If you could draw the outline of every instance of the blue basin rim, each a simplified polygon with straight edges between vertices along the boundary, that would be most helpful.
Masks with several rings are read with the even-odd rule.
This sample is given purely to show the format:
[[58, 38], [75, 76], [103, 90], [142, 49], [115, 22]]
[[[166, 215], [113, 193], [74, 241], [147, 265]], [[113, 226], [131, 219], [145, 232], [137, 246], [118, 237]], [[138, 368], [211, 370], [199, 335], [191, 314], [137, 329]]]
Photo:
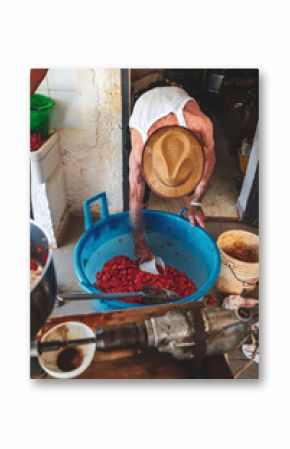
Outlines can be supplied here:
[[[81, 265], [81, 257], [83, 248], [87, 241], [89, 236], [91, 236], [100, 225], [105, 221], [109, 223], [118, 219], [118, 221], [128, 220], [128, 212], [122, 212], [114, 215], [108, 215], [104, 218], [91, 225], [89, 229], [86, 230], [80, 238], [75, 248], [74, 257], [74, 268], [80, 282], [80, 284], [85, 291], [92, 293], [97, 293], [99, 292], [90, 281], [89, 282]], [[201, 238], [206, 239], [211, 242], [212, 247], [213, 269], [209, 274], [208, 278], [202, 287], [200, 288], [192, 295], [174, 302], [175, 304], [201, 300], [206, 293], [212, 288], [219, 274], [220, 268], [220, 254], [217, 246], [215, 242], [209, 234], [204, 229], [197, 227], [192, 230], [201, 234]], [[110, 301], [105, 301], [108, 306], [114, 305], [113, 306], [112, 310], [121, 309], [146, 307], [145, 305], [135, 304], [116, 300], [112, 297]], [[178, 222], [184, 222], [186, 220], [180, 216], [167, 212], [155, 210], [144, 210], [143, 213], [145, 216], [149, 214], [172, 218]], [[191, 226], [188, 221], [188, 226]]]

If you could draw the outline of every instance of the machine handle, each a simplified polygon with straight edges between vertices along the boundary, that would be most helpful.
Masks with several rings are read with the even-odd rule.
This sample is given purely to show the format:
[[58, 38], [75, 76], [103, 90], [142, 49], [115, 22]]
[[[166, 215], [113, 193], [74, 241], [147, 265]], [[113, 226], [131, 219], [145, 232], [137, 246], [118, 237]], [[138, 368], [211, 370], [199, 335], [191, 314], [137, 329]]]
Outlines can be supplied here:
[[96, 201], [100, 201], [100, 210], [101, 220], [106, 219], [107, 219], [109, 215], [107, 201], [106, 196], [106, 192], [102, 192], [94, 196], [83, 202], [84, 216], [85, 230], [88, 230], [93, 224], [91, 212], [90, 207], [90, 205]]

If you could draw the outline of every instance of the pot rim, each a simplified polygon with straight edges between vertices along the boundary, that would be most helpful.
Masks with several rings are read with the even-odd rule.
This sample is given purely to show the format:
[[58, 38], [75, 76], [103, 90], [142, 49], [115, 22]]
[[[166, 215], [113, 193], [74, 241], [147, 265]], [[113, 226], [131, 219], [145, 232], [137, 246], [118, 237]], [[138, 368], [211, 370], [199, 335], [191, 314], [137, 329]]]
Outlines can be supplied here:
[[260, 260], [260, 254], [258, 262], [249, 262], [243, 261], [239, 259], [233, 257], [228, 254], [220, 245], [220, 243], [221, 237], [228, 233], [237, 232], [244, 234], [249, 234], [253, 236], [257, 237], [258, 241], [258, 249], [259, 247], [259, 236], [249, 231], [234, 229], [233, 230], [229, 230], [222, 233], [221, 233], [217, 239], [216, 243], [218, 248], [221, 253], [231, 260], [231, 261], [245, 264], [253, 267], [254, 265], [259, 266]]
[[30, 219], [30, 225], [32, 224], [41, 230], [46, 238], [48, 243], [48, 256], [44, 267], [42, 273], [37, 282], [30, 291], [30, 294], [35, 290], [42, 281], [45, 276], [49, 266], [52, 260], [52, 250], [50, 246], [50, 240], [46, 232], [41, 225], [40, 225], [34, 221], [35, 220]]

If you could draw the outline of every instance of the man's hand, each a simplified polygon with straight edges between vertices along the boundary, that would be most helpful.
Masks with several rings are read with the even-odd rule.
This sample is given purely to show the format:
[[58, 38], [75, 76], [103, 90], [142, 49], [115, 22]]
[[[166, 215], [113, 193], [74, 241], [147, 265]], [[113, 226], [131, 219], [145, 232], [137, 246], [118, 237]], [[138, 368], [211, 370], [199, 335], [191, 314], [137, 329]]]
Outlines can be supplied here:
[[188, 218], [192, 226], [195, 226], [196, 224], [203, 228], [205, 228], [205, 216], [201, 208], [199, 207], [195, 207], [191, 206], [188, 212]]
[[143, 238], [137, 239], [139, 238], [135, 238], [135, 252], [137, 259], [144, 260], [142, 261], [147, 261], [153, 259], [154, 257], [153, 253], [151, 251], [146, 242]]
[[190, 222], [192, 226], [198, 225], [202, 227], [203, 228], [205, 228], [205, 216], [203, 211], [201, 207], [199, 206], [193, 206], [191, 205], [192, 197], [190, 196], [186, 196], [182, 198], [182, 203], [184, 207], [188, 209], [187, 217]]

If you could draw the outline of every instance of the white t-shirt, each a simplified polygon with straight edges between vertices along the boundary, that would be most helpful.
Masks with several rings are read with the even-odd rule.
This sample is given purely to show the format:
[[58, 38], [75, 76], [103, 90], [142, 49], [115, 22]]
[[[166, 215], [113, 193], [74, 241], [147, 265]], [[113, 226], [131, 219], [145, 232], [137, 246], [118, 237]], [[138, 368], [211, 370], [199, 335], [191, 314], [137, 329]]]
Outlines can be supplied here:
[[155, 122], [170, 113], [174, 113], [177, 117], [180, 126], [186, 127], [185, 120], [183, 114], [183, 109], [187, 102], [193, 99], [181, 88], [173, 86], [167, 86], [163, 87], [155, 87], [141, 95], [135, 103], [132, 114], [129, 121], [129, 128], [135, 128], [141, 135], [144, 144], [148, 137], [148, 131]]

